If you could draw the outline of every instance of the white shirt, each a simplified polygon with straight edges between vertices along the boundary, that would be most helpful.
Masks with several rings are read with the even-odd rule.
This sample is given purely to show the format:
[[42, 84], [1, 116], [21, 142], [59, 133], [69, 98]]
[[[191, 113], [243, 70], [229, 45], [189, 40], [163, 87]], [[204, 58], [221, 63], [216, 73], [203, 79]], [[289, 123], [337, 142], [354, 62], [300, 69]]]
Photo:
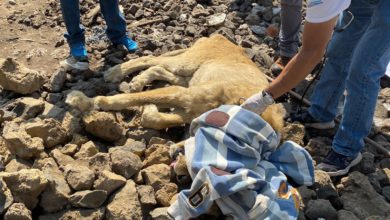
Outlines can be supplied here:
[[343, 11], [348, 8], [351, 2], [351, 0], [308, 0], [307, 3], [306, 21], [312, 23], [320, 23], [328, 21], [333, 18], [340, 14]]

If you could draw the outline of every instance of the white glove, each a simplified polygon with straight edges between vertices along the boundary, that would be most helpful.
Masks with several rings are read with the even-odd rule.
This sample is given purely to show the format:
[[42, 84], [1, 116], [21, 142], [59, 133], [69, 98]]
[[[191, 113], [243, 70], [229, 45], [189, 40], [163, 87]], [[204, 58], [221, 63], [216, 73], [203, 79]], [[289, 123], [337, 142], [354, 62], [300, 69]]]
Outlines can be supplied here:
[[274, 100], [271, 95], [264, 91], [263, 91], [253, 95], [244, 102], [241, 106], [242, 107], [255, 113], [259, 114], [259, 115], [263, 113], [268, 106], [274, 104]]

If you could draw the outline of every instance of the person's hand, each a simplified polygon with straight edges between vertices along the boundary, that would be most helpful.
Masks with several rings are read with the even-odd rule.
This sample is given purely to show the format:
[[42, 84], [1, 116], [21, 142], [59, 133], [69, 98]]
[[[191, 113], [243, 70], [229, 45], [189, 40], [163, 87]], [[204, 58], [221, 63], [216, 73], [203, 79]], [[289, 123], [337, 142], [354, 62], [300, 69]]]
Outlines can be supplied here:
[[253, 95], [244, 102], [241, 106], [242, 107], [255, 113], [259, 114], [259, 115], [263, 113], [268, 106], [274, 103], [274, 100], [271, 95], [264, 91], [263, 91]]

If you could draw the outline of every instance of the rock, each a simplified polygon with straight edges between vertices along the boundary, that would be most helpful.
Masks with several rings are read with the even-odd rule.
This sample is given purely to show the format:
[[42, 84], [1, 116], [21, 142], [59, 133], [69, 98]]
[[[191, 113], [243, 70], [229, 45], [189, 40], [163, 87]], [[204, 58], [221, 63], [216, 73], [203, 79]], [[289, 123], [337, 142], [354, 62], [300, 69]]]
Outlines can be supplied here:
[[53, 213], [62, 210], [68, 203], [68, 197], [71, 192], [71, 190], [64, 177], [53, 158], [44, 158], [46, 159], [36, 160], [33, 167], [42, 170], [44, 176], [48, 181], [48, 185], [45, 189], [41, 195], [40, 205], [45, 212]]
[[15, 61], [11, 57], [6, 59], [0, 59], [0, 84], [5, 90], [9, 90], [21, 94], [30, 94], [40, 89], [44, 82], [44, 76], [40, 73], [34, 70], [30, 70], [21, 64]]
[[12, 120], [17, 117], [26, 120], [36, 117], [38, 114], [42, 113], [44, 109], [45, 103], [44, 101], [28, 97], [24, 97], [22, 98], [16, 99], [16, 100], [8, 104], [3, 107], [4, 113], [3, 117], [0, 121], [8, 121]]
[[126, 179], [125, 178], [121, 176], [106, 170], [103, 170], [103, 171], [99, 173], [99, 177], [98, 178], [94, 183], [94, 189], [103, 190], [105, 190], [109, 196], [112, 192], [113, 192], [120, 187], [121, 187], [126, 183]]
[[127, 139], [125, 145], [118, 147], [123, 150], [129, 151], [139, 156], [139, 157], [143, 157], [146, 149], [146, 144], [140, 141], [136, 141], [130, 138], [128, 139]]
[[49, 93], [46, 98], [46, 101], [50, 103], [55, 104], [61, 101], [63, 97], [64, 96], [60, 93]]
[[152, 219], [155, 220], [172, 220], [174, 219], [169, 216], [167, 210], [169, 209], [166, 207], [162, 207], [164, 208], [157, 208], [152, 211], [149, 213]]
[[370, 216], [375, 215], [384, 217], [386, 216], [390, 216], [390, 204], [385, 201], [374, 189], [371, 185], [367, 177], [360, 173], [356, 171], [349, 174], [348, 177], [341, 178], [341, 184], [343, 184], [343, 187], [340, 191], [341, 195], [341, 199], [343, 202], [345, 210], [353, 212], [359, 219], [364, 219]]
[[165, 145], [159, 145], [155, 144], [157, 145], [153, 145], [146, 150], [145, 155], [145, 159], [143, 162], [143, 167], [146, 167], [157, 164], [165, 164], [170, 165], [172, 161], [172, 160], [169, 153], [169, 147]]
[[250, 25], [250, 30], [251, 28], [252, 32], [261, 37], [264, 37], [266, 34], [266, 28], [261, 26], [256, 25], [252, 25], [251, 27]]
[[169, 207], [170, 206], [170, 202], [173, 196], [177, 194], [178, 188], [176, 184], [172, 183], [169, 183], [165, 185], [160, 189], [156, 192], [156, 199], [159, 204], [165, 207]]
[[59, 69], [60, 70], [56, 70], [52, 75], [49, 82], [49, 91], [54, 92], [60, 92], [66, 80], [66, 71]]
[[40, 117], [45, 118], [53, 118], [59, 120], [60, 120], [64, 123], [62, 123], [62, 127], [66, 129], [68, 132], [69, 134], [69, 130], [66, 125], [67, 121], [65, 117], [67, 114], [65, 110], [64, 109], [47, 102], [44, 102], [44, 109], [40, 116]]
[[362, 159], [358, 167], [360, 172], [364, 174], [368, 174], [376, 172], [375, 171], [375, 155], [369, 152], [364, 152], [362, 155]]
[[50, 155], [53, 157], [60, 167], [64, 167], [69, 164], [72, 164], [76, 161], [71, 157], [69, 156], [64, 154], [59, 150], [57, 149], [55, 149], [51, 151]]
[[161, 131], [156, 130], [152, 129], [144, 128], [130, 128], [128, 132], [127, 133], [127, 137], [136, 140], [144, 140], [147, 144], [151, 139], [152, 138], [157, 136], [161, 136]]
[[97, 208], [101, 206], [105, 201], [107, 198], [107, 192], [103, 190], [97, 190], [89, 191], [91, 190], [86, 190], [84, 191], [80, 191], [73, 194], [69, 197], [69, 200], [71, 204], [75, 207], [92, 208]]
[[80, 220], [78, 219], [87, 220], [103, 220], [104, 215], [105, 213], [105, 209], [103, 208], [99, 208], [101, 209], [84, 209], [68, 210], [53, 214], [48, 214], [39, 216], [37, 220]]
[[221, 13], [213, 15], [208, 18], [207, 22], [209, 26], [218, 26], [223, 24], [225, 20], [227, 15], [224, 13]]
[[78, 147], [76, 144], [68, 144], [64, 145], [61, 149], [60, 147], [61, 154], [62, 153], [66, 155], [70, 156], [74, 155], [77, 151]]
[[297, 188], [299, 192], [299, 194], [300, 194], [303, 201], [303, 204], [306, 204], [311, 200], [316, 198], [316, 194], [315, 191], [314, 191], [310, 189], [306, 186], [299, 186], [301, 187]]
[[170, 168], [168, 165], [164, 164], [156, 164], [158, 165], [153, 165], [141, 170], [141, 173], [145, 183], [148, 185], [151, 185], [154, 189], [156, 191], [160, 189], [166, 184], [170, 183]]
[[0, 178], [0, 215], [11, 206], [14, 201], [13, 197], [10, 190], [7, 187], [6, 183]]
[[130, 179], [132, 176], [140, 171], [142, 167], [142, 162], [140, 158], [136, 155], [130, 152], [122, 150], [114, 150], [110, 149], [110, 152], [112, 164], [112, 168], [115, 173], [125, 177], [126, 179]]
[[64, 167], [64, 169], [65, 177], [68, 183], [71, 187], [73, 189], [77, 191], [82, 190], [89, 190], [92, 186], [95, 179], [95, 173], [87, 167], [78, 165], [76, 164], [69, 164]]
[[167, 144], [168, 141], [162, 138], [158, 137], [152, 137], [149, 142], [148, 145], [149, 146], [151, 146], [155, 144], [159, 144], [164, 145], [162, 144]]
[[31, 210], [35, 208], [38, 202], [38, 196], [43, 192], [46, 187], [48, 183], [47, 179], [44, 176], [43, 172], [37, 169], [24, 169], [17, 172], [10, 173], [6, 173], [2, 176], [5, 183], [6, 183], [12, 194], [15, 202], [20, 202], [26, 204], [27, 208]]
[[83, 123], [84, 121], [86, 131], [97, 137], [104, 139], [102, 140], [111, 141], [116, 141], [120, 139], [124, 136], [125, 131], [124, 130], [116, 120], [114, 114], [105, 112], [93, 112], [88, 114], [83, 117]]
[[14, 203], [7, 211], [4, 216], [4, 220], [32, 220], [32, 214], [30, 210], [22, 203]]
[[390, 201], [390, 186], [387, 186], [383, 188], [382, 191], [382, 195], [386, 198], [389, 203]]
[[107, 210], [106, 217], [107, 220], [135, 220], [142, 219], [142, 214], [141, 205], [138, 199], [138, 197], [135, 184], [132, 180], [128, 180], [123, 188], [122, 188], [111, 197], [107, 206]]
[[28, 169], [32, 166], [28, 161], [20, 159], [13, 159], [6, 165], [5, 170], [7, 172], [16, 172], [23, 169]]
[[6, 146], [12, 154], [15, 154], [21, 158], [26, 159], [33, 157], [39, 157], [43, 152], [44, 148], [43, 139], [36, 137], [33, 138], [29, 135], [26, 132], [21, 126], [14, 122], [6, 122], [3, 131], [3, 136]]
[[390, 169], [386, 168], [383, 169], [378, 172], [378, 180], [382, 187], [383, 186], [390, 186]]
[[198, 18], [202, 16], [204, 17], [209, 15], [209, 12], [208, 11], [204, 9], [204, 7], [198, 4], [193, 10], [191, 14], [193, 16], [191, 17]]
[[103, 170], [112, 171], [112, 164], [110, 156], [110, 154], [106, 153], [98, 153], [93, 156], [88, 158], [87, 159], [89, 164], [89, 168], [94, 170], [97, 173]]
[[359, 220], [352, 212], [344, 210], [339, 210], [337, 213], [337, 219], [340, 220]]
[[146, 185], [139, 185], [141, 186], [137, 186], [137, 190], [140, 202], [143, 206], [153, 206], [157, 204], [157, 202], [155, 198], [155, 193], [153, 187]]
[[334, 209], [329, 201], [321, 199], [317, 199], [319, 200], [310, 200], [307, 205], [307, 210], [306, 208], [305, 215], [311, 220], [315, 220], [321, 218], [332, 220], [337, 218], [337, 211]]
[[86, 158], [91, 157], [98, 153], [99, 151], [98, 147], [97, 146], [93, 141], [89, 141], [81, 146], [79, 151], [73, 156], [76, 158]]
[[32, 137], [38, 137], [42, 139], [46, 148], [52, 148], [55, 146], [64, 144], [67, 140], [68, 139], [68, 135], [66, 131], [61, 125], [61, 123], [54, 119], [46, 119], [42, 120], [38, 119], [34, 119], [36, 120], [30, 121], [25, 125], [25, 129], [28, 134]]
[[310, 154], [311, 155], [319, 157], [326, 157], [331, 148], [332, 140], [326, 137], [317, 137], [309, 140], [309, 142], [306, 146], [305, 148]]
[[287, 125], [283, 127], [282, 134], [283, 141], [284, 140], [288, 140], [293, 141], [296, 143], [301, 146], [304, 146], [303, 139], [304, 141], [305, 130], [304, 126], [302, 124], [298, 123], [287, 123]]

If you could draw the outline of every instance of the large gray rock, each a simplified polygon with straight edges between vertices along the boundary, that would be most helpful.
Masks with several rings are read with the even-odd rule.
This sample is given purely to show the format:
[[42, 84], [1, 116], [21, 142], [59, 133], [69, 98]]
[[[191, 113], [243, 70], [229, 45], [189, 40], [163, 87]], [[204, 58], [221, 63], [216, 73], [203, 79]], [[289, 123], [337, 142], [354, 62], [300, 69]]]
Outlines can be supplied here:
[[41, 138], [44, 142], [46, 148], [52, 148], [58, 145], [62, 145], [63, 144], [67, 141], [68, 137], [66, 130], [62, 127], [61, 123], [54, 119], [46, 119], [42, 120], [38, 119], [35, 119], [25, 124], [25, 129], [28, 134], [32, 137], [37, 137]]
[[65, 179], [64, 175], [60, 170], [53, 158], [44, 158], [46, 159], [36, 160], [34, 164], [34, 168], [37, 168], [41, 170], [48, 181], [48, 185], [44, 191], [41, 196], [40, 205], [45, 212], [51, 213], [59, 211], [63, 209], [68, 203], [68, 197], [71, 192], [71, 190]]
[[22, 126], [14, 122], [6, 122], [2, 133], [6, 146], [12, 154], [14, 154], [22, 158], [27, 159], [33, 157], [39, 157], [43, 152], [44, 148], [44, 144], [42, 139], [37, 137], [32, 138], [30, 135], [28, 135]]
[[109, 204], [107, 205], [107, 209], [106, 218], [109, 220], [137, 220], [142, 219], [142, 214], [141, 205], [139, 201], [135, 183], [131, 180], [128, 180], [125, 186], [122, 188], [110, 198]]
[[103, 190], [92, 190], [94, 191], [88, 190], [84, 190], [86, 191], [80, 191], [73, 194], [69, 197], [69, 200], [72, 205], [76, 207], [91, 208], [97, 208], [101, 206], [105, 201], [107, 198], [107, 192]]
[[38, 220], [87, 220], [102, 220], [104, 217], [105, 211], [104, 207], [99, 209], [80, 209], [68, 210], [52, 214], [48, 214], [39, 216]]
[[94, 188], [100, 190], [105, 190], [109, 196], [113, 191], [114, 191], [120, 187], [121, 187], [126, 183], [126, 179], [125, 178], [121, 176], [106, 170], [103, 170], [103, 171], [99, 173], [99, 177], [98, 178], [94, 183]]
[[323, 218], [327, 220], [332, 220], [337, 218], [337, 211], [332, 207], [331, 203], [327, 200], [320, 199], [318, 200], [310, 200], [308, 203], [305, 213], [307, 217], [311, 220], [316, 220], [320, 218]]
[[156, 191], [160, 189], [166, 184], [170, 183], [170, 174], [171, 176], [170, 168], [168, 165], [164, 164], [156, 164], [158, 165], [153, 165], [141, 170], [141, 173], [145, 183], [152, 186], [155, 190]]
[[77, 191], [82, 190], [87, 190], [91, 189], [92, 186], [95, 179], [95, 172], [89, 169], [88, 167], [76, 164], [69, 164], [64, 167], [64, 171], [65, 177], [68, 183], [71, 187], [73, 189]]
[[14, 203], [7, 211], [4, 216], [4, 220], [32, 220], [32, 214], [30, 210], [22, 203]]
[[112, 142], [112, 141], [116, 141], [120, 139], [124, 136], [125, 132], [125, 131], [121, 125], [116, 121], [115, 117], [112, 113], [102, 112], [91, 112], [83, 117], [83, 123], [84, 121], [86, 131], [95, 136], [103, 139], [104, 140]]
[[358, 218], [363, 219], [375, 215], [385, 217], [390, 217], [390, 204], [385, 201], [383, 197], [378, 194], [370, 183], [367, 177], [360, 173], [356, 171], [341, 179], [343, 187], [340, 191], [341, 191], [341, 199], [344, 205], [344, 209], [353, 212]]
[[6, 183], [12, 194], [14, 198], [15, 202], [20, 202], [26, 204], [27, 208], [31, 210], [35, 208], [38, 202], [38, 196], [43, 192], [46, 187], [48, 183], [47, 179], [44, 176], [43, 172], [37, 169], [24, 169], [17, 172], [9, 173], [5, 173], [1, 176]]
[[30, 94], [40, 89], [44, 82], [44, 75], [34, 70], [30, 70], [23, 65], [17, 62], [11, 58], [6, 59], [0, 59], [0, 84], [5, 90], [9, 90], [17, 93], [24, 94]]
[[6, 183], [0, 178], [0, 215], [11, 206], [14, 200], [11, 192], [7, 187]]
[[123, 176], [127, 179], [131, 178], [132, 176], [140, 171], [142, 167], [142, 162], [140, 158], [136, 155], [128, 151], [121, 150], [115, 149], [110, 149], [110, 153], [111, 157], [112, 165], [113, 172]]

